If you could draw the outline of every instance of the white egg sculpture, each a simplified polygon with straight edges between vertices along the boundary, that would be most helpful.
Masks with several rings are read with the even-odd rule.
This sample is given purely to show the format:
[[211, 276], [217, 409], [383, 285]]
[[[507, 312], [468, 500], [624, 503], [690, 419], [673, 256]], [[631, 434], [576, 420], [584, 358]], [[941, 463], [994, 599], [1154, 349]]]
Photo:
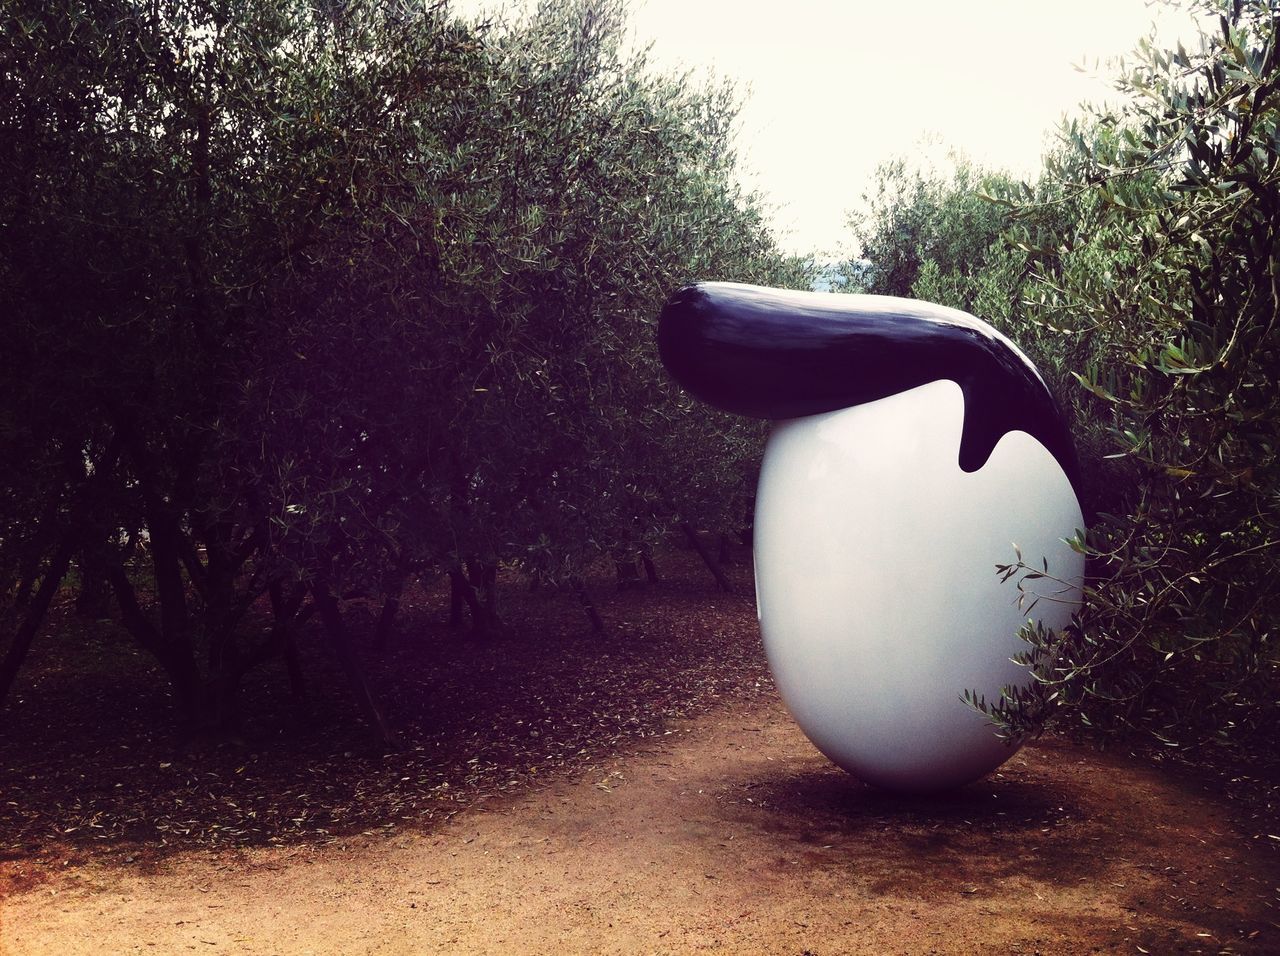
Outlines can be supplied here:
[[[676, 292], [663, 311], [659, 332], [662, 359], [682, 386], [722, 409], [777, 420], [761, 465], [754, 532], [757, 597], [766, 654], [782, 698], [805, 734], [831, 760], [869, 784], [896, 791], [930, 791], [959, 786], [986, 775], [1014, 753], [989, 721], [961, 699], [967, 690], [998, 702], [1002, 688], [1029, 680], [1011, 657], [1027, 649], [1015, 632], [1030, 617], [1056, 629], [1066, 625], [1079, 602], [1084, 560], [1063, 541], [1083, 526], [1072, 445], [1052, 397], [1032, 365], [1012, 343], [970, 315], [927, 303], [887, 297], [794, 292], [724, 283], [705, 283]], [[1015, 579], [1003, 583], [995, 565], [1014, 562], [1016, 548], [1028, 563], [1048, 565], [1048, 576], [1023, 582], [1028, 595], [1021, 601]]]

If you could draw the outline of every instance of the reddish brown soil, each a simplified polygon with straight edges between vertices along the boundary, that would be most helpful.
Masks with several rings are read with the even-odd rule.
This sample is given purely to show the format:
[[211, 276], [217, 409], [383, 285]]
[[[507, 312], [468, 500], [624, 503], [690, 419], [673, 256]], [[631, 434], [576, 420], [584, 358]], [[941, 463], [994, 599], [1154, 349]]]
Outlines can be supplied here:
[[[110, 633], [44, 643], [8, 716], [0, 751], [0, 954], [157, 953], [685, 952], [768, 953], [1273, 953], [1280, 949], [1280, 831], [1265, 803], [1226, 798], [1217, 780], [1050, 740], [1025, 750], [990, 779], [947, 796], [909, 800], [881, 795], [857, 783], [817, 754], [785, 715], [764, 672], [749, 601], [716, 595], [689, 556], [667, 555], [671, 583], [603, 601], [610, 638], [588, 636], [572, 603], [518, 596], [510, 609], [524, 633], [497, 644], [475, 644], [432, 623], [439, 596], [405, 619], [397, 650], [372, 672], [408, 739], [402, 754], [369, 754], [347, 697], [318, 654], [310, 663], [313, 695], [302, 720], [279, 718], [279, 674], [268, 672], [252, 695], [245, 742], [176, 754], [162, 727], [164, 700], [134, 661], [121, 659]], [[750, 569], [739, 565], [734, 578], [745, 591]], [[610, 594], [606, 577], [592, 591]]]
[[66, 868], [38, 887], [10, 898], [0, 910], [0, 950], [16, 954], [163, 952], [313, 953], [529, 952], [992, 953], [1263, 953], [1280, 951], [1275, 856], [1233, 830], [1208, 794], [1148, 767], [1055, 743], [1023, 751], [995, 777], [950, 796], [906, 801], [863, 788], [816, 754], [775, 703], [746, 713], [727, 708], [679, 726], [646, 752], [607, 761], [539, 792], [482, 802], [434, 831], [355, 839], [331, 846], [192, 852], [140, 869], [93, 861]]

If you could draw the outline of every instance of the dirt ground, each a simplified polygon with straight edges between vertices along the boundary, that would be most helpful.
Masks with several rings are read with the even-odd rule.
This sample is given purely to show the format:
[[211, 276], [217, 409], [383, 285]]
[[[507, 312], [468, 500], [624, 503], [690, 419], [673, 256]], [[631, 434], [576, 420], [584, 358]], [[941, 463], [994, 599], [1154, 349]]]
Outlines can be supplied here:
[[953, 953], [1280, 953], [1280, 870], [1274, 848], [1233, 828], [1222, 805], [1198, 781], [1056, 741], [1028, 747], [991, 778], [945, 797], [905, 800], [879, 794], [853, 781], [812, 749], [774, 699], [750, 707], [723, 707], [695, 720], [678, 722], [641, 752], [610, 759], [540, 791], [483, 800], [434, 830], [361, 837], [326, 846], [187, 852], [144, 863], [69, 862], [59, 873], [0, 903], [0, 953], [11, 954], [181, 952], [254, 954], [478, 952]]

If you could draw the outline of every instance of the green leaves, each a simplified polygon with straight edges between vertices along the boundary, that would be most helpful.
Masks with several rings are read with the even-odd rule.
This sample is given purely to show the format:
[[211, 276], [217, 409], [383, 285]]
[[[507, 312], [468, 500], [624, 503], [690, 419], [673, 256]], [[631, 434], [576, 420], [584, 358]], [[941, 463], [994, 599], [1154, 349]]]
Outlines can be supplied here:
[[[1222, 31], [1171, 51], [1142, 43], [1117, 86], [1129, 98], [1121, 108], [1069, 121], [1037, 184], [995, 194], [1004, 218], [1000, 231], [1022, 266], [1012, 270], [989, 250], [966, 256], [959, 268], [931, 240], [966, 203], [994, 193], [955, 184], [937, 191], [897, 189], [864, 235], [889, 235], [891, 224], [910, 223], [905, 242], [920, 252], [912, 293], [992, 316], [1034, 357], [1074, 420], [1091, 520], [1090, 536], [1072, 544], [1091, 559], [1088, 599], [1080, 619], [1061, 635], [1025, 632], [1035, 684], [1029, 692], [982, 705], [1014, 736], [1033, 731], [1034, 721], [1049, 718], [1097, 730], [1141, 729], [1169, 742], [1241, 740], [1275, 719], [1277, 593], [1280, 589], [1280, 482], [1276, 454], [1280, 425], [1280, 256], [1280, 102], [1274, 94], [1280, 78], [1274, 10], [1265, 2], [1207, 3], [1196, 5], [1221, 14]], [[871, 242], [872, 270], [885, 277], [898, 258]], [[1011, 580], [1043, 573], [1018, 562], [997, 571]]]
[[701, 527], [736, 524], [746, 511], [761, 434], [756, 424], [710, 417], [683, 401], [657, 365], [652, 319], [671, 290], [700, 278], [807, 285], [807, 267], [780, 255], [755, 199], [739, 186], [730, 137], [737, 96], [731, 85], [656, 73], [625, 45], [626, 5], [618, 0], [559, 0], [503, 25], [461, 22], [442, 5], [370, 0], [318, 5], [307, 0], [52, 3], [12, 0], [0, 25], [0, 297], [0, 364], [0, 576], [27, 580], [59, 541], [63, 503], [85, 480], [84, 468], [114, 436], [127, 438], [118, 480], [100, 497], [92, 543], [140, 577], [132, 543], [162, 516], [171, 547], [165, 618], [176, 646], [213, 637], [233, 650], [191, 659], [235, 661], [233, 619], [268, 587], [322, 580], [336, 593], [380, 593], [389, 578], [464, 561], [520, 567], [547, 580], [571, 581], [598, 556], [648, 540], [676, 520], [667, 499]]

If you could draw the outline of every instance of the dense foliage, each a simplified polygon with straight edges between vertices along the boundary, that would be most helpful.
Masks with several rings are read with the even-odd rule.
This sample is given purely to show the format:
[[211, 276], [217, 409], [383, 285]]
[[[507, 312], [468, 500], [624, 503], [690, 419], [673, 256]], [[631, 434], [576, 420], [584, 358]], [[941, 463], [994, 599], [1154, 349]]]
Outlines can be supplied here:
[[[667, 292], [698, 277], [807, 286], [806, 265], [779, 254], [753, 197], [736, 185], [733, 88], [657, 73], [626, 47], [623, 0], [561, 0], [506, 24], [465, 22], [443, 3], [202, 0], [0, 1], [0, 600], [8, 622], [0, 698], [10, 689], [58, 588], [75, 579], [87, 613], [111, 614], [168, 675], [183, 727], [234, 727], [240, 681], [256, 666], [281, 658], [300, 687], [298, 644], [313, 613], [333, 640], [369, 722], [388, 740], [343, 600], [362, 595], [383, 608], [374, 643], [389, 634], [401, 591], [415, 575], [444, 575], [480, 633], [503, 631], [495, 577], [500, 566], [589, 604], [582, 572], [602, 556], [628, 567], [665, 533], [736, 527], [748, 509], [761, 427], [694, 407], [657, 368], [651, 323]], [[1053, 719], [1112, 730], [1139, 726], [1166, 741], [1237, 740], [1268, 731], [1277, 716], [1277, 314], [1280, 309], [1280, 85], [1275, 14], [1265, 2], [1200, 2], [1219, 20], [1194, 51], [1142, 46], [1120, 82], [1126, 105], [1070, 122], [1038, 181], [1025, 185], [961, 160], [944, 176], [889, 163], [853, 231], [862, 248], [845, 288], [924, 298], [968, 310], [999, 326], [1032, 354], [1072, 420], [1083, 464], [1089, 571], [1085, 609], [1063, 634], [1025, 631], [1035, 686], [987, 709], [1015, 736]], [[1010, 558], [1012, 579], [1043, 572]]]
[[[383, 634], [411, 574], [446, 573], [482, 628], [499, 627], [493, 575], [501, 562], [553, 585], [579, 589], [583, 566], [604, 554], [630, 558], [667, 527], [723, 525], [743, 513], [756, 429], [694, 411], [657, 370], [650, 328], [663, 297], [680, 284], [704, 276], [784, 284], [807, 281], [803, 267], [778, 253], [752, 198], [738, 188], [730, 137], [736, 101], [732, 89], [659, 74], [622, 48], [625, 8], [616, 0], [545, 3], [531, 18], [498, 25], [457, 20], [445, 5], [372, 0], [333, 4], [299, 0], [111, 0], [105, 3], [5, 1], [0, 38], [0, 584], [16, 627], [0, 672], [0, 698], [10, 685], [67, 570], [109, 587], [123, 626], [165, 669], [187, 726], [235, 725], [237, 686], [250, 668], [282, 655], [296, 674], [298, 623], [315, 610], [338, 646], [369, 721], [382, 723], [343, 617], [342, 596], [360, 593], [384, 601]], [[269, 598], [275, 622], [265, 638], [245, 625], [250, 607]]]
[[[1201, 4], [1218, 22], [1194, 51], [1142, 45], [1119, 83], [1126, 105], [1070, 122], [1037, 184], [1022, 186], [962, 164], [952, 179], [887, 167], [870, 217], [855, 225], [868, 252], [872, 290], [911, 294], [968, 309], [1000, 326], [1033, 354], [1074, 422], [1086, 478], [1088, 535], [1075, 543], [1089, 558], [1086, 603], [1074, 626], [1060, 634], [1024, 629], [1036, 682], [1031, 690], [986, 706], [1014, 736], [1032, 732], [1049, 716], [1111, 730], [1140, 727], [1168, 743], [1232, 742], [1273, 732], [1280, 692], [1276, 644], [1280, 499], [1276, 453], [1280, 435], [1280, 329], [1280, 63], [1277, 59], [1277, 16], [1266, 3]], [[1009, 558], [1015, 579], [1042, 572]]]

